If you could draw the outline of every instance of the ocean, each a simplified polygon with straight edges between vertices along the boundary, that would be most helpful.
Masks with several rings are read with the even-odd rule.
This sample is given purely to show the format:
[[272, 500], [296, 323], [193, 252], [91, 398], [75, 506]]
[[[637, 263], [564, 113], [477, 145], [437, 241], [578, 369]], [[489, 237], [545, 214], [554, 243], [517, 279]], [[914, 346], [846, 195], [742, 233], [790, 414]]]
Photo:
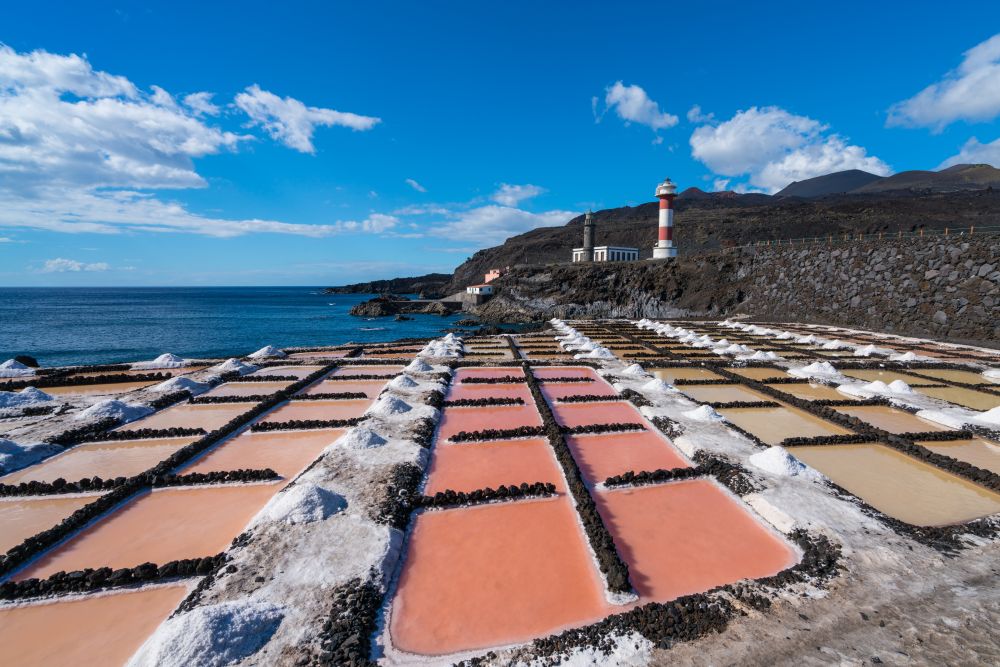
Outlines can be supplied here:
[[21, 353], [34, 356], [42, 366], [129, 362], [150, 359], [165, 352], [193, 358], [212, 358], [245, 355], [271, 343], [279, 347], [333, 345], [351, 342], [383, 342], [401, 338], [438, 336], [462, 316], [413, 315], [413, 320], [398, 322], [389, 317], [368, 320], [348, 315], [349, 308], [373, 295], [325, 295], [316, 287], [223, 287], [205, 288], [0, 288], [0, 362]]

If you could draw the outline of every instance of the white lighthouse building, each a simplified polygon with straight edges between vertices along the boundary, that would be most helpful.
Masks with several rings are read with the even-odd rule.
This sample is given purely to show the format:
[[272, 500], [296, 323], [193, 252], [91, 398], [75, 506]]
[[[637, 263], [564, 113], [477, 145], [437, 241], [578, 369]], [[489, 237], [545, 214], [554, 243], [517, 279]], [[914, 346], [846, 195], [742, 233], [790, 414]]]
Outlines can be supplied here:
[[678, 254], [673, 238], [673, 202], [676, 196], [676, 185], [668, 178], [657, 187], [655, 194], [659, 200], [658, 242], [653, 249], [653, 259], [675, 258]]

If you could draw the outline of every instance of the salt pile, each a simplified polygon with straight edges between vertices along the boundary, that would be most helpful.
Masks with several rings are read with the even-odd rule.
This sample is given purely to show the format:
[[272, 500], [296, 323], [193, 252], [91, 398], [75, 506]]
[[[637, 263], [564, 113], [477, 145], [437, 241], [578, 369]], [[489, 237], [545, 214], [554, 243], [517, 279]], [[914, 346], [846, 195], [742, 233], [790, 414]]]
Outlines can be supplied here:
[[54, 400], [51, 396], [33, 387], [27, 387], [18, 392], [12, 392], [0, 391], [0, 409], [21, 408], [36, 406]]
[[247, 363], [235, 358], [231, 358], [211, 368], [211, 371], [221, 374], [235, 372], [244, 375], [258, 370], [257, 366]]
[[149, 370], [179, 368], [189, 365], [189, 361], [170, 353], [164, 353], [150, 361], [132, 363], [131, 368], [135, 370]]
[[825, 362], [814, 362], [806, 366], [788, 369], [787, 373], [795, 377], [806, 378], [811, 377], [841, 382], [846, 382], [847, 378], [840, 373], [831, 363]]
[[800, 344], [806, 344], [811, 345], [816, 344], [823, 341], [813, 334], [809, 334], [809, 335], [801, 337], [795, 339], [795, 343]]
[[775, 353], [770, 351], [757, 351], [750, 355], [740, 355], [735, 358], [741, 361], [772, 361], [779, 360], [782, 358]]
[[366, 412], [367, 415], [382, 416], [390, 416], [402, 414], [413, 410], [412, 406], [399, 398], [392, 396], [383, 396], [372, 405]]
[[615, 357], [612, 351], [604, 347], [599, 346], [588, 352], [574, 355], [574, 359], [614, 359]]
[[788, 340], [794, 337], [789, 331], [783, 331], [774, 337], [778, 340]]
[[433, 367], [421, 359], [415, 359], [406, 366], [405, 370], [409, 372], [418, 373], [425, 373], [433, 371]]
[[826, 343], [821, 346], [821, 349], [826, 350], [836, 350], [845, 349], [850, 347], [850, 345], [839, 340], [834, 340]]
[[247, 356], [251, 359], [283, 358], [288, 356], [280, 349], [272, 345], [268, 345]]
[[35, 371], [31, 368], [13, 359], [10, 359], [0, 364], [0, 378], [6, 378], [25, 377], [34, 375]]
[[982, 425], [995, 428], [995, 427], [1000, 426], [1000, 405], [987, 411], [983, 412], [973, 419], [973, 422]]
[[677, 391], [674, 386], [661, 379], [653, 379], [642, 386], [642, 390], [648, 392], [656, 393], [673, 392]]
[[284, 616], [282, 608], [270, 602], [251, 600], [242, 600], [198, 607], [168, 619], [151, 638], [145, 642], [127, 664], [131, 667], [187, 667], [191, 665], [218, 667], [239, 662], [255, 653], [267, 643], [278, 628]]
[[350, 430], [335, 442], [335, 446], [358, 450], [363, 449], [370, 449], [380, 447], [386, 444], [388, 440], [368, 427], [363, 426], [359, 426]]
[[863, 385], [851, 384], [844, 384], [838, 387], [838, 391], [849, 395], [862, 397], [863, 398], [874, 395], [906, 395], [914, 393], [907, 383], [901, 380], [894, 381], [889, 384], [877, 380]]
[[988, 369], [981, 374], [990, 381], [995, 382], [1000, 382], [1000, 369]]
[[817, 474], [782, 447], [778, 446], [772, 446], [765, 450], [751, 455], [748, 460], [750, 464], [759, 469], [777, 476], [788, 477], [808, 473]]
[[199, 395], [207, 391], [211, 387], [207, 384], [198, 382], [186, 377], [174, 377], [149, 388], [149, 391], [156, 393], [169, 393], [181, 391], [188, 391], [194, 396]]
[[411, 389], [419, 386], [419, 383], [414, 380], [407, 375], [401, 374], [389, 382], [388, 387], [395, 389]]
[[854, 352], [854, 356], [865, 357], [871, 356], [876, 354], [880, 355], [891, 354], [892, 350], [883, 349], [876, 347], [873, 343], [863, 347], [857, 347]]
[[724, 421], [724, 417], [708, 405], [703, 405], [693, 410], [688, 411], [681, 413], [685, 417], [696, 421], [709, 422], [717, 422]]
[[933, 361], [933, 359], [931, 358], [918, 355], [911, 351], [904, 353], [890, 356], [890, 361], [902, 362], [923, 361]]
[[153, 409], [147, 406], [138, 404], [131, 404], [112, 399], [108, 399], [95, 404], [75, 415], [74, 419], [79, 420], [112, 418], [124, 423], [133, 421], [152, 413]]
[[45, 443], [20, 444], [12, 440], [0, 439], [0, 474], [5, 474], [32, 464], [42, 459], [59, 452], [63, 449], [56, 445]]
[[747, 354], [753, 352], [752, 348], [750, 348], [744, 345], [735, 343], [724, 348], [712, 350], [717, 354], [721, 355], [728, 354]]
[[347, 508], [347, 502], [345, 498], [334, 492], [311, 483], [303, 482], [290, 487], [265, 506], [251, 523], [281, 523], [293, 525], [321, 521]]
[[648, 377], [648, 373], [643, 369], [641, 365], [637, 364], [632, 364], [627, 367], [619, 372], [620, 375], [624, 375], [641, 378], [644, 377]]

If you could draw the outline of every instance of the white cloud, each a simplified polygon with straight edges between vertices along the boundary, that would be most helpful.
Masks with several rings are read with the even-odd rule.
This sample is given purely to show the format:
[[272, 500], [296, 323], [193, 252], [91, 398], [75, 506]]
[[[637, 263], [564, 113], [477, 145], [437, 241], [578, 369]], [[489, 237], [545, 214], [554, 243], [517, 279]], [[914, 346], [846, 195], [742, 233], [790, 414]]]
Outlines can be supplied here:
[[204, 115], [215, 116], [220, 115], [221, 109], [211, 101], [214, 95], [209, 92], [198, 92], [187, 95], [183, 99], [184, 104], [194, 112], [198, 116]]
[[44, 273], [79, 272], [100, 272], [107, 271], [111, 268], [106, 262], [91, 263], [85, 263], [74, 260], [63, 258], [47, 259], [40, 271]]
[[414, 190], [421, 193], [426, 193], [427, 189], [414, 179], [410, 178], [406, 178], [404, 182]]
[[721, 176], [734, 177], [749, 176], [749, 185], [771, 192], [779, 190], [791, 182], [847, 169], [859, 169], [882, 175], [891, 173], [889, 166], [877, 157], [868, 155], [863, 147], [849, 144], [838, 135], [827, 133], [828, 127], [808, 117], [795, 115], [777, 107], [752, 108], [737, 112], [732, 119], [713, 125], [703, 125], [695, 130], [690, 139], [693, 156]]
[[[251, 137], [230, 132], [210, 124], [203, 117], [217, 111], [206, 92], [185, 96], [182, 107], [167, 91], [153, 85], [146, 93], [125, 78], [94, 70], [85, 57], [36, 51], [22, 54], [0, 44], [0, 202], [0, 228], [28, 228], [64, 232], [116, 233], [121, 231], [182, 232], [224, 237], [253, 233], [280, 233], [318, 237], [357, 231], [375, 233], [388, 228], [385, 220], [350, 221], [319, 225], [296, 224], [260, 219], [230, 220], [192, 213], [179, 204], [150, 195], [149, 190], [205, 187], [206, 182], [195, 170], [193, 159], [235, 149]], [[299, 102], [284, 100], [293, 107]]]
[[15, 241], [14, 240], [8, 237], [0, 237], [0, 243], [12, 243]]
[[986, 163], [996, 167], [1000, 165], [1000, 138], [989, 143], [981, 143], [974, 136], [965, 143], [958, 154], [949, 158], [939, 165], [938, 169], [946, 168], [958, 164], [973, 164]]
[[[619, 118], [628, 123], [636, 123], [647, 126], [654, 130], [665, 129], [675, 126], [679, 120], [677, 116], [661, 111], [659, 105], [648, 96], [644, 89], [637, 85], [624, 85], [622, 81], [618, 81], [605, 90], [605, 104], [608, 110], [614, 109]], [[591, 102], [596, 112], [596, 97]]]
[[730, 179], [719, 178], [713, 180], [713, 190], [717, 192], [722, 192], [728, 190]]
[[698, 105], [693, 105], [688, 111], [686, 115], [687, 120], [692, 123], [712, 123], [715, 119], [713, 113], [704, 114], [700, 106]]
[[505, 183], [501, 183], [497, 191], [490, 196], [491, 200], [504, 206], [515, 207], [522, 201], [536, 197], [544, 193], [546, 190], [539, 186], [529, 184], [521, 185], [513, 185]]
[[930, 127], [939, 131], [951, 123], [960, 120], [973, 122], [991, 120], [1000, 115], [1000, 33], [964, 52], [963, 60], [957, 69], [946, 74], [940, 81], [925, 88], [913, 97], [892, 106], [887, 117], [887, 126]]
[[322, 108], [307, 106], [299, 100], [289, 97], [282, 98], [253, 84], [235, 97], [235, 105], [251, 118], [251, 124], [260, 126], [273, 138], [298, 151], [311, 154], [316, 151], [311, 140], [316, 126], [342, 126], [358, 131], [370, 130], [382, 120], [379, 118]]
[[494, 205], [486, 205], [468, 210], [454, 212], [451, 219], [432, 225], [429, 231], [431, 235], [455, 240], [474, 241], [482, 245], [501, 243], [508, 238], [537, 228], [563, 225], [579, 213], [557, 210], [535, 213], [516, 208]]

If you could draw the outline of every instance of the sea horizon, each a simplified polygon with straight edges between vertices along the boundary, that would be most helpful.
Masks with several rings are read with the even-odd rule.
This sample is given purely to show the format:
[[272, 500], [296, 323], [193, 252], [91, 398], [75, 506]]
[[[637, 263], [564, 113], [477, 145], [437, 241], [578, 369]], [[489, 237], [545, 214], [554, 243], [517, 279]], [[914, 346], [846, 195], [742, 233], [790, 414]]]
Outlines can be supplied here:
[[397, 321], [393, 317], [370, 318], [350, 316], [350, 308], [373, 294], [324, 294], [319, 286], [273, 286], [77, 287], [0, 287], [0, 353], [3, 359], [25, 354], [36, 358], [42, 366], [135, 362], [168, 352], [190, 358], [219, 358], [246, 355], [266, 345], [289, 347], [338, 345], [350, 342], [386, 342], [403, 338], [438, 336], [462, 316], [412, 315], [413, 320]]

